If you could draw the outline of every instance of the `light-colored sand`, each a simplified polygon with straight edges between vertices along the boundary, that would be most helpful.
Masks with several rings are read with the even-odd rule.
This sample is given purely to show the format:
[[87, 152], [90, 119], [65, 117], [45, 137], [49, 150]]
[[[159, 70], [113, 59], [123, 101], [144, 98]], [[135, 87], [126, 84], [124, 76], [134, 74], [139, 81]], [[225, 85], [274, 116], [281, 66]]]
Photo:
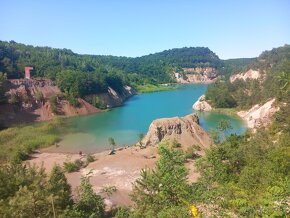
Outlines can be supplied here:
[[[95, 154], [96, 161], [91, 163], [86, 167], [77, 172], [71, 173], [67, 173], [66, 176], [74, 191], [80, 183], [81, 176], [90, 176], [90, 181], [96, 193], [100, 194], [107, 199], [105, 203], [115, 205], [128, 205], [132, 204], [129, 194], [132, 190], [132, 184], [140, 175], [140, 170], [147, 167], [153, 169], [158, 158], [157, 151], [157, 147], [150, 146], [145, 149], [140, 149], [136, 147], [131, 147], [118, 151], [113, 155], [108, 155], [109, 151], [107, 151]], [[68, 160], [73, 161], [82, 157], [77, 154], [69, 154], [53, 153], [41, 152], [33, 155], [32, 159], [27, 162], [39, 166], [43, 165], [47, 172], [50, 172], [55, 163], [62, 166], [64, 162]], [[194, 161], [190, 161], [185, 165], [191, 170], [188, 179], [191, 182], [196, 180], [199, 174], [195, 172]], [[109, 197], [102, 193], [101, 192], [102, 188], [106, 186], [116, 186], [117, 190], [113, 195]]]

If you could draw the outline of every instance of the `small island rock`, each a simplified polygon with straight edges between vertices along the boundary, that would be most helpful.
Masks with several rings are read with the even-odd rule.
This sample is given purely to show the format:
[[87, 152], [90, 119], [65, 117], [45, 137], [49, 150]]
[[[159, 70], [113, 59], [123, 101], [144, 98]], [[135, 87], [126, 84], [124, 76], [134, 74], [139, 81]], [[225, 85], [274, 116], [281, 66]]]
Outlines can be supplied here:
[[192, 105], [193, 110], [200, 111], [211, 111], [212, 109], [211, 105], [205, 100], [205, 95], [202, 95], [193, 105], [193, 107]]

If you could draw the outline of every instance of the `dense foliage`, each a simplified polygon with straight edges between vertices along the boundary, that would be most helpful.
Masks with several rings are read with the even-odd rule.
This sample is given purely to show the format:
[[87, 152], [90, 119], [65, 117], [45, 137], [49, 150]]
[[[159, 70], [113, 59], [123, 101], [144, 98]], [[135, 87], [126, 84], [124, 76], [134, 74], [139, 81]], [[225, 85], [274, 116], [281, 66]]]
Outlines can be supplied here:
[[251, 64], [257, 59], [255, 58], [236, 58], [238, 59], [234, 59], [222, 60], [222, 66], [219, 70], [220, 75], [224, 75], [226, 77], [230, 76], [232, 74], [247, 70], [250, 64]]
[[54, 167], [48, 178], [43, 168], [30, 167], [26, 167], [22, 165], [13, 164], [0, 168], [0, 178], [1, 182], [0, 185], [0, 211], [1, 217], [51, 217], [55, 214], [59, 215], [64, 210], [72, 204], [71, 194], [71, 190], [63, 173], [58, 165]]
[[74, 201], [72, 198], [71, 188], [60, 166], [54, 166], [48, 177], [43, 168], [39, 168], [21, 165], [22, 164], [9, 164], [0, 168], [0, 217], [12, 218], [22, 217], [26, 218], [49, 217], [63, 217], [80, 218], [87, 217], [96, 218], [103, 217], [104, 213], [104, 205], [103, 200], [100, 196], [95, 194], [91, 186], [87, 177], [83, 178], [78, 189], [78, 195]]
[[256, 62], [252, 63], [249, 67], [259, 70], [263, 77], [259, 80], [236, 80], [232, 83], [227, 80], [220, 80], [214, 84], [210, 85], [206, 93], [206, 99], [210, 101], [214, 107], [221, 108], [238, 107], [243, 109], [248, 108], [258, 103], [263, 103], [271, 98], [275, 98], [279, 101], [285, 101], [289, 96], [290, 91], [289, 87], [290, 79], [290, 45], [285, 45], [285, 46], [273, 49], [273, 50], [264, 52], [258, 57]]
[[61, 89], [70, 93], [75, 96], [82, 96], [106, 91], [109, 86], [120, 92], [124, 84], [137, 85], [167, 83], [172, 81], [172, 72], [183, 67], [220, 67], [222, 64], [218, 56], [208, 49], [203, 47], [174, 49], [136, 58], [93, 55], [79, 55], [67, 49], [55, 49], [47, 47], [35, 47], [21, 44], [13, 41], [7, 42], [0, 41], [0, 71], [7, 74], [8, 79], [19, 78], [23, 78], [24, 74], [24, 66], [33, 66], [32, 76], [52, 79], [56, 80]]
[[[277, 113], [273, 124], [269, 130], [260, 129], [256, 134], [247, 134], [243, 136], [232, 135], [225, 142], [214, 145], [211, 149], [206, 152], [206, 155], [197, 162], [198, 169], [201, 173], [201, 177], [197, 183], [193, 184], [193, 189], [195, 201], [201, 203], [209, 205], [213, 204], [219, 208], [215, 213], [222, 215], [228, 209], [241, 216], [248, 217], [285, 217], [289, 212], [289, 203], [290, 189], [289, 185], [290, 171], [290, 141], [289, 122], [290, 112], [289, 107], [284, 106], [279, 113]], [[280, 120], [282, 116], [285, 120]]]
[[152, 170], [146, 169], [141, 172], [141, 178], [136, 181], [132, 195], [132, 199], [136, 205], [133, 217], [185, 217], [189, 216], [191, 193], [190, 187], [186, 180], [187, 180], [188, 171], [184, 165], [185, 161], [185, 157], [181, 149], [173, 148], [168, 148], [168, 145], [159, 145], [159, 149], [158, 149], [160, 157], [156, 165], [156, 169]]
[[177, 67], [187, 68], [204, 67], [212, 67], [217, 68], [221, 67], [222, 64], [218, 56], [209, 49], [204, 47], [194, 47], [196, 48], [190, 47], [191, 48], [183, 47], [185, 48], [175, 49], [165, 50], [165, 51], [141, 57], [141, 58], [138, 59], [142, 62], [144, 61], [149, 62], [154, 62], [157, 60], [170, 64]]

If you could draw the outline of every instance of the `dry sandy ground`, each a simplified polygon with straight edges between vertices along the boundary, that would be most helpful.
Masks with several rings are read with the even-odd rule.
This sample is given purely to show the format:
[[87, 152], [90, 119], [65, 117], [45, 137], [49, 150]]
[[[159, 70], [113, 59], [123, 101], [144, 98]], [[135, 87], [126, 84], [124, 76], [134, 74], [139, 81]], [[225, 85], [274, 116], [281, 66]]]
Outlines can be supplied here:
[[[96, 161], [91, 163], [86, 167], [77, 172], [66, 174], [68, 181], [71, 184], [73, 192], [79, 184], [81, 176], [90, 176], [90, 181], [96, 193], [101, 194], [105, 199], [107, 206], [118, 205], [128, 205], [132, 204], [129, 194], [132, 190], [132, 184], [140, 175], [140, 170], [147, 167], [152, 169], [155, 165], [156, 161], [158, 158], [157, 151], [157, 147], [150, 146], [145, 149], [141, 149], [134, 147], [130, 147], [122, 150], [118, 150], [115, 155], [108, 155], [109, 151], [95, 154]], [[42, 164], [48, 173], [55, 164], [62, 166], [64, 161], [73, 161], [82, 157], [78, 154], [48, 153], [46, 151], [34, 154], [33, 158], [28, 162], [31, 164], [35, 164], [40, 167]], [[190, 170], [188, 181], [195, 181], [199, 174], [195, 172], [194, 163], [193, 161], [189, 161], [186, 165]], [[117, 190], [113, 195], [109, 197], [101, 193], [101, 189], [105, 186], [116, 186]]]

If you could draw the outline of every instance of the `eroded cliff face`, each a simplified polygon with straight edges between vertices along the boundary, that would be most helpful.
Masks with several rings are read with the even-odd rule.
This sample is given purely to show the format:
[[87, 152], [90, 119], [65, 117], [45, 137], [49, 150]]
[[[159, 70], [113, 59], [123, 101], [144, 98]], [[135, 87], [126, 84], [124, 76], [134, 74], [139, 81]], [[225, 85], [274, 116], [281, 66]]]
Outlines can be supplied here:
[[[0, 121], [2, 126], [10, 126], [11, 124], [18, 123], [41, 121], [49, 120], [56, 116], [67, 116], [84, 115], [102, 111], [95, 107], [83, 99], [79, 98], [77, 99], [78, 103], [77, 107], [72, 106], [65, 98], [63, 94], [53, 81], [43, 79], [39, 80], [33, 79], [16, 79], [12, 80], [7, 80], [6, 93], [9, 103], [0, 106]], [[106, 106], [111, 107], [120, 106], [126, 99], [135, 94], [134, 90], [130, 86], [125, 86], [120, 94], [110, 88], [107, 93], [98, 94]], [[52, 107], [50, 99], [52, 96], [56, 96], [54, 110]]]
[[175, 78], [178, 84], [179, 83], [185, 84], [190, 83], [198, 83], [209, 84], [215, 82], [217, 78], [217, 76], [215, 68], [207, 67], [203, 68], [200, 67], [196, 68], [182, 68], [183, 72], [178, 73], [174, 73]]
[[130, 97], [137, 94], [135, 90], [132, 87], [128, 86], [124, 86], [121, 92], [119, 93], [110, 87], [109, 87], [107, 92], [105, 93], [97, 94], [90, 97], [98, 97], [102, 103], [103, 102], [105, 104], [106, 108], [109, 108], [121, 106], [125, 100], [126, 100]]
[[199, 96], [201, 97], [193, 104], [192, 109], [198, 111], [211, 111], [212, 109], [211, 105], [205, 100], [205, 95], [201, 95], [203, 96]]
[[[12, 80], [8, 80], [6, 87], [6, 95], [8, 99], [8, 104], [2, 105], [0, 107], [0, 121], [3, 126], [9, 126], [15, 123], [25, 123], [39, 121], [44, 121], [49, 120], [58, 115], [65, 116], [74, 116], [80, 114], [88, 114], [97, 112], [102, 111], [94, 107], [82, 99], [77, 99], [79, 106], [75, 107], [71, 106], [68, 101], [64, 98], [62, 93], [53, 81], [44, 79], [16, 79]], [[49, 100], [52, 96], [56, 96], [55, 103], [55, 107], [53, 110], [50, 100]]]
[[148, 132], [142, 141], [142, 145], [147, 146], [154, 146], [158, 145], [161, 141], [167, 140], [168, 142], [172, 142], [176, 139], [184, 148], [194, 145], [198, 145], [202, 148], [206, 148], [211, 144], [211, 140], [208, 134], [200, 127], [199, 122], [198, 116], [195, 114], [191, 114], [183, 117], [163, 118], [159, 119], [153, 121], [150, 126]]

